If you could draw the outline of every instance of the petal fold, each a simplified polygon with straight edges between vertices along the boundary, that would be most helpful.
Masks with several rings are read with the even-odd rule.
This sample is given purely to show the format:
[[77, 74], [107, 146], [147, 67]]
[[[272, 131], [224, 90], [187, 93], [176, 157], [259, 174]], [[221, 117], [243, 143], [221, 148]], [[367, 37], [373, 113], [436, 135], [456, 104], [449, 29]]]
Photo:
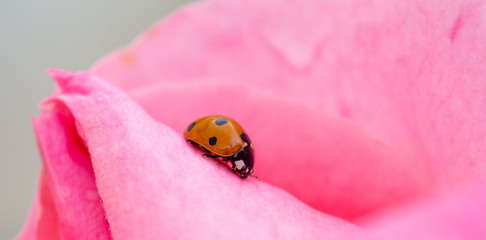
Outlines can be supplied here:
[[[316, 239], [322, 235], [335, 240], [345, 232], [360, 231], [357, 227], [337, 218], [326, 215], [310, 208], [284, 191], [255, 179], [241, 180], [224, 164], [201, 156], [201, 152], [185, 142], [182, 136], [163, 124], [153, 120], [146, 112], [122, 92], [91, 73], [81, 72], [68, 77], [57, 70], [50, 70], [61, 91], [43, 102], [44, 112], [36, 123], [40, 144], [59, 158], [49, 158], [43, 149], [43, 159], [57, 194], [53, 202], [58, 211], [59, 233], [64, 234], [86, 231], [86, 225], [69, 224], [70, 216], [91, 217], [100, 221], [91, 224], [108, 231], [114, 239], [227, 239], [269, 238], [288, 239]], [[60, 138], [43, 131], [49, 129], [56, 131], [56, 126], [68, 137], [56, 146], [44, 145], [47, 140]], [[80, 187], [75, 191], [66, 192], [63, 186]], [[55, 148], [69, 148], [60, 154]], [[93, 209], [88, 208], [92, 200], [96, 202]], [[107, 223], [100, 222], [105, 214]], [[77, 166], [74, 171], [68, 166]], [[71, 157], [66, 159], [62, 153]], [[95, 192], [89, 193], [94, 186]]]

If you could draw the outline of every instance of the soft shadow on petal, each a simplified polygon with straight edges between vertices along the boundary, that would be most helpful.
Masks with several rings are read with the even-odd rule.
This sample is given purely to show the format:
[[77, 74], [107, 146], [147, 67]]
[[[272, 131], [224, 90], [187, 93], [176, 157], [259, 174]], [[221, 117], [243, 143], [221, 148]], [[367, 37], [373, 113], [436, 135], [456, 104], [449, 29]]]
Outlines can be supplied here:
[[[65, 144], [60, 144], [63, 148], [70, 147], [75, 156], [82, 156], [89, 153], [94, 173], [97, 189], [102, 202], [111, 233], [114, 239], [158, 239], [162, 238], [177, 239], [247, 239], [251, 238], [266, 239], [314, 239], [324, 236], [335, 240], [344, 233], [360, 230], [353, 225], [310, 208], [282, 190], [254, 179], [241, 180], [222, 163], [202, 157], [200, 152], [185, 142], [181, 135], [154, 120], [141, 108], [123, 93], [92, 74], [84, 72], [71, 75], [51, 69], [51, 73], [58, 83], [61, 92], [44, 101], [44, 106], [64, 106], [70, 123], [60, 123], [61, 129], [69, 128], [68, 135], [76, 133], [77, 139], [67, 138]], [[57, 217], [61, 225], [70, 218], [62, 218], [77, 213], [79, 201], [85, 200], [77, 197], [77, 191], [58, 196], [60, 201], [53, 201], [56, 207], [66, 212]], [[47, 169], [55, 168], [52, 161], [70, 161], [67, 165], [79, 165], [78, 169], [88, 169], [89, 164], [82, 159], [66, 159], [60, 158], [45, 162]], [[63, 166], [57, 171], [52, 171], [52, 179], [61, 179], [73, 172]], [[55, 114], [53, 118], [46, 123], [55, 126], [59, 118]], [[65, 208], [63, 200], [72, 200], [73, 208]], [[84, 183], [91, 184], [93, 180], [85, 179]], [[47, 110], [42, 116], [49, 116], [51, 112]], [[61, 183], [56, 190], [62, 190]], [[87, 151], [80, 153], [84, 146]], [[97, 226], [106, 226], [98, 222]], [[68, 183], [76, 185], [77, 181]]]

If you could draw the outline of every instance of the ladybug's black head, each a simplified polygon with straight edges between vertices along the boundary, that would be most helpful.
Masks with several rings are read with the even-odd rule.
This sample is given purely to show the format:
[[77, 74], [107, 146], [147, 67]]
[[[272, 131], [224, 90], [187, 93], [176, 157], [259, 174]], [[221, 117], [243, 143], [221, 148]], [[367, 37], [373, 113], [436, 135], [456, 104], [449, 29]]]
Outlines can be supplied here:
[[236, 173], [240, 174], [241, 178], [245, 179], [253, 173], [254, 167], [254, 152], [252, 147], [250, 143], [248, 145], [241, 149], [240, 151], [233, 155], [231, 159], [233, 171]]

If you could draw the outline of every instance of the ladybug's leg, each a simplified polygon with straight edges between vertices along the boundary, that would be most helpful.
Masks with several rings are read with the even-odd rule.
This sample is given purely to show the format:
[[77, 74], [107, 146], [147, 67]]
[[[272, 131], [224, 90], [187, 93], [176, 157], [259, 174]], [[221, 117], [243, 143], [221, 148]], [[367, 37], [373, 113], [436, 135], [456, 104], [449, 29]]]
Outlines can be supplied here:
[[203, 154], [203, 156], [210, 158], [219, 158], [219, 156], [208, 154]]
[[[191, 143], [192, 144], [197, 146], [204, 150], [205, 152], [210, 153], [210, 151], [201, 146], [195, 142], [191, 140], [186, 140], [186, 141]], [[209, 154], [203, 154], [203, 156], [208, 157], [215, 158], [217, 157]]]
[[[241, 176], [239, 177], [243, 179], [246, 178], [242, 173], [238, 171], [236, 166], [235, 161], [231, 161], [232, 165], [232, 172]], [[230, 159], [229, 159], [227, 160], [232, 160]]]
[[200, 147], [201, 149], [208, 153], [212, 153], [210, 151], [205, 148], [201, 146]]
[[237, 171], [236, 167], [233, 167], [232, 170], [232, 172], [237, 174], [240, 175], [240, 178], [244, 179], [247, 177], [243, 177], [245, 176], [241, 173]]
[[234, 173], [238, 173], [237, 172], [236, 166], [234, 161], [231, 161], [232, 166], [232, 170]]

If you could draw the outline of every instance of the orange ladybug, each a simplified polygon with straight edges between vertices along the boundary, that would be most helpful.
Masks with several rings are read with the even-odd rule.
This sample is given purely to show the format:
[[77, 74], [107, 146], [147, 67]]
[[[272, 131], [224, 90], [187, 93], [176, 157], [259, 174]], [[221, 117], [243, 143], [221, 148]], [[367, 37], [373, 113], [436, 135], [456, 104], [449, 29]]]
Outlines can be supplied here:
[[228, 117], [220, 115], [212, 115], [200, 118], [190, 124], [185, 131], [184, 134], [185, 139], [190, 143], [198, 146], [207, 152], [204, 156], [214, 158], [220, 158], [224, 161], [230, 161], [232, 165], [232, 171], [240, 175], [241, 178], [245, 179], [253, 173], [254, 167], [254, 153], [253, 146], [249, 137], [240, 125], [234, 120]]

